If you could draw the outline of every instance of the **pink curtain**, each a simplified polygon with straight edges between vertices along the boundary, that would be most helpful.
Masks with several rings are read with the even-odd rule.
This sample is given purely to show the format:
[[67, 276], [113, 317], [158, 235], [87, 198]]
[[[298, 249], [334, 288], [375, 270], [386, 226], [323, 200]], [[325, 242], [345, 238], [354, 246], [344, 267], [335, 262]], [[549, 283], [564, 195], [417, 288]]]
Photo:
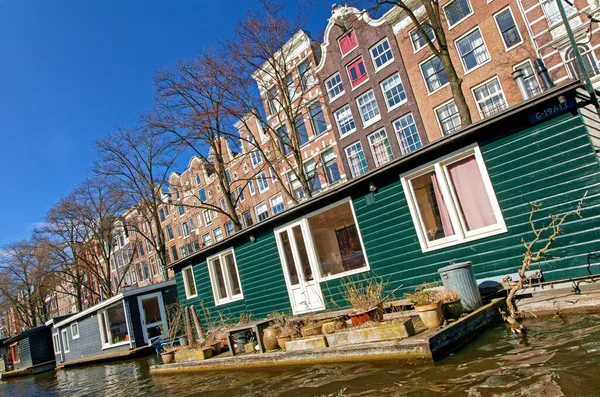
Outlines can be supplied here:
[[444, 233], [445, 237], [454, 235], [454, 231], [452, 225], [445, 201], [441, 192], [435, 172], [431, 174], [431, 179], [436, 199]]
[[458, 201], [458, 206], [465, 222], [467, 231], [471, 231], [480, 228], [495, 224], [497, 221], [492, 206], [485, 188], [481, 174], [474, 155], [452, 164], [447, 167]]

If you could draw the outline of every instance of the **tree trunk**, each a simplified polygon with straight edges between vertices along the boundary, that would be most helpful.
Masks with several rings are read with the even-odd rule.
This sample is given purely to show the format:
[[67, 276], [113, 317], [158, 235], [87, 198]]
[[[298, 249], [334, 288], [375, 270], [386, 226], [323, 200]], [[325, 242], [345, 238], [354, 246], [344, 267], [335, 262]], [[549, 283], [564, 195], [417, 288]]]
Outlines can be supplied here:
[[453, 64], [447, 49], [441, 49], [439, 57], [448, 77], [454, 101], [461, 119], [461, 129], [466, 127], [472, 123], [471, 114], [462, 89], [462, 84], [463, 80], [459, 78]]

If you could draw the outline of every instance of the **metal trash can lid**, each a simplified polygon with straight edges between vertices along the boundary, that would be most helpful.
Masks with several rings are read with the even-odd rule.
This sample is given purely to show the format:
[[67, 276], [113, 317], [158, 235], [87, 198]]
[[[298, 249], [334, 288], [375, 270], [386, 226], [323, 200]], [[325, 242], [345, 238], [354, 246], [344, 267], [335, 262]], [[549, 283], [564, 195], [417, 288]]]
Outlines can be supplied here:
[[472, 266], [472, 262], [470, 261], [465, 261], [467, 262], [463, 262], [454, 264], [438, 269], [438, 273], [449, 272], [447, 271], [455, 270]]

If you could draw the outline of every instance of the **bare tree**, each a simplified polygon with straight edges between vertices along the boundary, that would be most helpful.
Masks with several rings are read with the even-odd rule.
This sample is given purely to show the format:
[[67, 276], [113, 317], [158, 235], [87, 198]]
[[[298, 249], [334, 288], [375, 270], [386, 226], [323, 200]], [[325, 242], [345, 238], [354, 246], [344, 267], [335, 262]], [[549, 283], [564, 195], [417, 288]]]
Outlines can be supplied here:
[[180, 148], [172, 145], [163, 135], [151, 130], [143, 128], [133, 129], [125, 129], [119, 128], [112, 133], [96, 141], [96, 147], [99, 153], [99, 159], [95, 164], [95, 172], [99, 175], [105, 176], [117, 182], [123, 197], [131, 206], [133, 216], [125, 218], [129, 230], [133, 230], [157, 252], [164, 279], [169, 279], [166, 267], [168, 263], [164, 234], [161, 228], [161, 221], [159, 211], [166, 201], [163, 191], [174, 162], [180, 152]]

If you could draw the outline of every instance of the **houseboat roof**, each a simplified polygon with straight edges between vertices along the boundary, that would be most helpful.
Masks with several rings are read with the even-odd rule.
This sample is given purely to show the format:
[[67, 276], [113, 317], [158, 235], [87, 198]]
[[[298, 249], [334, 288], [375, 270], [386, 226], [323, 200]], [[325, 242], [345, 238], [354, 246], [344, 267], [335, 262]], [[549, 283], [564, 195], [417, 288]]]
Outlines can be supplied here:
[[9, 338], [2, 340], [2, 343], [7, 344], [18, 341], [26, 337], [39, 332], [45, 329], [49, 328], [49, 327], [45, 325], [41, 325], [41, 326], [27, 330], [19, 334]]
[[216, 243], [210, 245], [191, 255], [169, 264], [166, 268], [172, 268], [184, 266], [195, 263], [199, 259], [228, 248], [236, 241], [253, 235], [268, 228], [272, 225], [288, 218], [292, 219], [298, 214], [320, 206], [326, 205], [325, 202], [331, 202], [348, 196], [352, 190], [360, 186], [367, 186], [371, 183], [376, 182], [379, 178], [392, 172], [404, 172], [440, 157], [441, 153], [458, 144], [468, 144], [467, 140], [484, 133], [486, 139], [509, 133], [515, 128], [523, 128], [522, 124], [517, 123], [513, 126], [501, 126], [506, 128], [489, 129], [489, 127], [523, 113], [537, 108], [542, 104], [567, 93], [575, 93], [584, 87], [581, 81], [569, 81], [519, 104], [512, 106], [504, 111], [474, 123], [459, 131], [441, 138], [409, 153], [378, 168], [368, 172], [322, 194], [301, 203], [285, 211], [241, 231]]
[[175, 278], [158, 284], [154, 284], [122, 292], [91, 307], [85, 310], [75, 314], [53, 325], [57, 328], [70, 323], [78, 319], [86, 316], [119, 301], [124, 298], [139, 295], [162, 288], [176, 285]]

